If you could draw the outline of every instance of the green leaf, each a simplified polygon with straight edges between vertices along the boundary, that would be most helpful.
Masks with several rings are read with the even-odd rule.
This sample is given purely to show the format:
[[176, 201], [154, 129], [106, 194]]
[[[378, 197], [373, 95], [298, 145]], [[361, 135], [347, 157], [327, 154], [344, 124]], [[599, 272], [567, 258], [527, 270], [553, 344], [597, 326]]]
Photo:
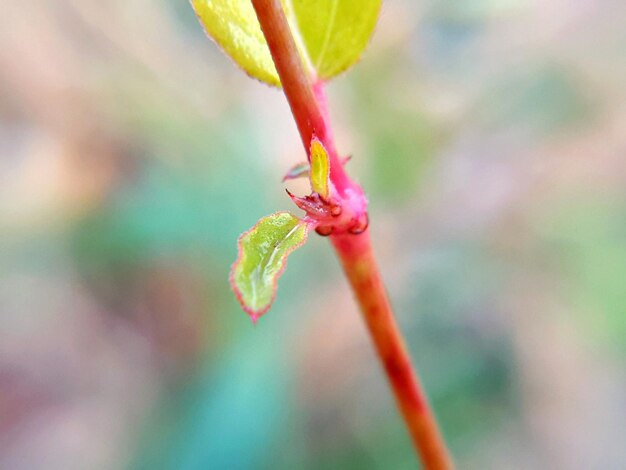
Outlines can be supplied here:
[[[283, 5], [304, 63], [318, 78], [325, 80], [330, 79], [347, 69], [357, 61], [367, 44], [375, 26], [382, 0], [283, 0]], [[250, 75], [271, 85], [280, 86], [280, 81], [250, 0], [191, 0], [193, 8], [206, 31], [225, 51], [232, 59]]]
[[291, 167], [288, 172], [284, 175], [282, 182], [286, 181], [299, 178], [304, 176], [308, 176], [309, 174], [310, 165], [308, 161], [304, 162], [301, 162]]
[[316, 192], [324, 199], [328, 199], [330, 192], [330, 167], [328, 154], [322, 143], [316, 138], [314, 138], [311, 143], [310, 150], [311, 166], [310, 177], [312, 190]]
[[284, 270], [287, 256], [306, 241], [309, 230], [309, 224], [287, 212], [278, 212], [260, 220], [257, 224], [239, 238], [238, 246], [239, 250], [238, 257], [232, 268], [230, 280], [233, 289], [242, 307], [251, 317], [254, 322], [269, 309], [275, 297], [278, 279]]
[[268, 47], [257, 19], [254, 9], [250, 0], [191, 0], [192, 5], [207, 34], [215, 40], [233, 60], [251, 76], [274, 86], [280, 86], [280, 80], [277, 73]]
[[308, 59], [319, 77], [323, 79], [329, 79], [346, 70], [357, 61], [372, 35], [380, 10], [381, 0], [291, 0], [294, 15], [297, 21], [298, 29], [308, 55]]

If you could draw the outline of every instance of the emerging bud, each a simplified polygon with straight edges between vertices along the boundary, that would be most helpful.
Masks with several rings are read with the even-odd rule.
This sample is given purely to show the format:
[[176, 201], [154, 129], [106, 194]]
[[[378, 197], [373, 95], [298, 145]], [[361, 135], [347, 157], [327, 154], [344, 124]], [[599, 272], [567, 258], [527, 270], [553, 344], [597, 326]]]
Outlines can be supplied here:
[[[359, 234], [366, 230], [368, 225], [367, 210], [367, 202], [360, 187], [355, 184], [350, 188], [341, 192], [337, 191], [330, 178], [331, 164], [329, 154], [321, 141], [315, 137], [311, 140], [310, 151], [310, 166], [307, 170], [302, 164], [290, 169], [287, 179], [308, 173], [311, 185], [311, 194], [303, 197], [294, 196], [288, 189], [286, 192], [295, 204], [306, 213], [306, 218], [321, 236], [344, 233]], [[348, 161], [349, 157], [341, 162], [342, 166]]]

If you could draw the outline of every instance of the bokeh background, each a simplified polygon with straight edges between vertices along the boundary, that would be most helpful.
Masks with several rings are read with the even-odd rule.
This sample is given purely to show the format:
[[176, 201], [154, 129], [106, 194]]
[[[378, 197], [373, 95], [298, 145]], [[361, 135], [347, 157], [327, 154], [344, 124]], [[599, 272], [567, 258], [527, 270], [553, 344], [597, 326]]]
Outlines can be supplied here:
[[[315, 236], [291, 258], [272, 311], [255, 328], [239, 308], [226, 282], [238, 235], [267, 213], [292, 209], [280, 180], [287, 168], [305, 157], [283, 95], [243, 75], [205, 36], [186, 1], [124, 0], [4, 0], [0, 22], [0, 469], [413, 469], [418, 465], [345, 282], [326, 240]], [[398, 318], [458, 464], [461, 469], [622, 469], [626, 467], [626, 6], [623, 0], [385, 0], [379, 25], [363, 61], [327, 88], [339, 149], [354, 155], [349, 168], [369, 193], [373, 237]]]

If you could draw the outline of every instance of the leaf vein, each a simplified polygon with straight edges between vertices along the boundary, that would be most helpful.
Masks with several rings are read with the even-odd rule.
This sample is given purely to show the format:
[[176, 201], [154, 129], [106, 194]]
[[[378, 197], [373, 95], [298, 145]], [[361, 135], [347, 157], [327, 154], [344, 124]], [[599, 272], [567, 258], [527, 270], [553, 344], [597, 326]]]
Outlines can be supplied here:
[[329, 45], [332, 32], [336, 20], [339, 0], [334, 0], [332, 6], [329, 19], [328, 26], [326, 30], [324, 40], [317, 59], [315, 66], [316, 70], [319, 70], [321, 64], [327, 51]]

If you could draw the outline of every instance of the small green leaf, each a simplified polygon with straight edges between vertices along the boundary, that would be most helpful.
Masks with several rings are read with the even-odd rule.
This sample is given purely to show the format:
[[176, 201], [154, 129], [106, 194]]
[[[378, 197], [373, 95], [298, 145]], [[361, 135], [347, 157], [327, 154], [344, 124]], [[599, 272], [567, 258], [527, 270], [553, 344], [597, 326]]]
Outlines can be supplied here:
[[279, 212], [260, 219], [255, 226], [240, 236], [238, 244], [239, 250], [238, 257], [232, 268], [230, 280], [233, 289], [242, 307], [250, 316], [254, 322], [270, 308], [275, 296], [278, 279], [284, 270], [287, 256], [306, 241], [310, 227], [308, 223], [286, 212]]
[[[377, 20], [382, 0], [283, 0], [283, 5], [294, 37], [305, 65], [320, 79], [328, 80], [347, 69], [357, 61], [368, 42]], [[230, 57], [250, 75], [271, 85], [280, 86], [280, 80], [250, 0], [191, 0], [193, 8], [206, 31], [224, 50]]]
[[311, 165], [311, 172], [310, 177], [312, 190], [316, 192], [324, 199], [328, 199], [330, 191], [329, 187], [330, 185], [330, 167], [328, 154], [322, 143], [316, 138], [314, 138], [311, 143], [310, 151]]
[[282, 182], [290, 180], [295, 179], [309, 175], [309, 170], [310, 166], [308, 161], [304, 162], [301, 162], [291, 167], [288, 172], [284, 175]]

